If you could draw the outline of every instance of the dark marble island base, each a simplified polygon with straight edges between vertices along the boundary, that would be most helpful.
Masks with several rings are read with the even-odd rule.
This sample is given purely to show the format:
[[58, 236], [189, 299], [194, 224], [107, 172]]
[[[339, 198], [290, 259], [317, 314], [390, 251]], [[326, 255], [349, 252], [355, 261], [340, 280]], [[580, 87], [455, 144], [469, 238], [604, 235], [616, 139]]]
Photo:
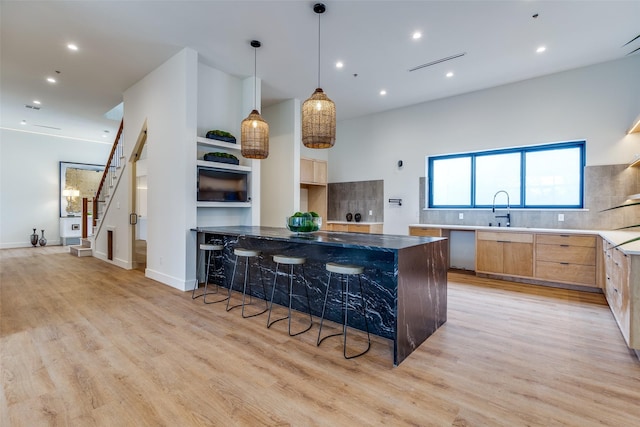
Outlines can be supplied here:
[[[393, 340], [394, 346], [394, 365], [398, 365], [427, 338], [446, 322], [447, 302], [447, 292], [448, 240], [439, 238], [379, 235], [351, 233], [317, 232], [307, 235], [298, 235], [283, 228], [234, 226], [197, 228], [201, 240], [219, 239], [224, 243], [225, 276], [230, 280], [235, 260], [232, 248], [239, 246], [262, 251], [262, 277], [270, 299], [276, 267], [271, 255], [280, 254], [305, 257], [307, 261], [304, 268], [312, 315], [320, 317], [328, 278], [325, 268], [327, 261], [364, 266], [363, 283], [370, 333]], [[342, 323], [341, 298], [336, 286], [332, 286], [327, 303], [325, 318], [338, 323]], [[274, 302], [281, 305], [289, 305], [283, 278], [278, 280], [280, 284], [275, 291]], [[302, 297], [305, 293], [299, 290], [292, 306], [298, 311], [307, 312], [306, 302]], [[349, 325], [360, 330], [365, 330], [364, 320], [357, 316], [349, 316]], [[260, 285], [251, 287], [254, 296], [267, 299]], [[238, 289], [243, 278], [244, 271], [238, 268], [234, 289]], [[252, 281], [260, 280], [253, 270]], [[358, 298], [353, 298], [352, 303], [357, 305]], [[284, 274], [282, 267], [278, 274]]]

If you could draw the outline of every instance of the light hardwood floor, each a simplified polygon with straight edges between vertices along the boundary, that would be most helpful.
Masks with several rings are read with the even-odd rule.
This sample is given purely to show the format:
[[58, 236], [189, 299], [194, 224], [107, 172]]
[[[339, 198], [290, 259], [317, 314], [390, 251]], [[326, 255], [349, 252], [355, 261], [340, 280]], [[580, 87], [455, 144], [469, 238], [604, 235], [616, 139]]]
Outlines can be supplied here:
[[343, 359], [340, 338], [333, 338], [316, 347], [317, 324], [306, 334], [291, 338], [286, 333], [286, 321], [265, 329], [266, 315], [244, 320], [237, 309], [227, 313], [222, 305], [203, 305], [201, 300], [145, 278], [140, 271], [125, 271], [90, 257], [75, 258], [59, 247], [0, 250], [0, 337], [1, 351], [0, 426], [231, 426], [235, 425], [358, 426], [374, 425], [467, 426], [635, 426], [640, 424], [640, 362], [629, 352], [602, 295], [508, 283], [451, 273], [448, 294], [448, 321], [397, 368], [392, 368], [391, 342], [376, 338], [368, 355], [352, 360]]

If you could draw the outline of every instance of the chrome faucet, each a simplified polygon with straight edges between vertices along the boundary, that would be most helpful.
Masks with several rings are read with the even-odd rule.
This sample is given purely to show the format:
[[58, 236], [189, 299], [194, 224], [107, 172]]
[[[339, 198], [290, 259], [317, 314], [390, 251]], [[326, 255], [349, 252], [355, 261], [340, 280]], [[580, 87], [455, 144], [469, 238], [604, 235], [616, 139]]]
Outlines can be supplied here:
[[499, 190], [494, 194], [492, 206], [492, 212], [495, 213], [495, 204], [496, 196], [501, 193], [505, 194], [507, 198], [507, 203], [506, 207], [507, 211], [506, 215], [495, 215], [495, 218], [506, 218], [506, 227], [510, 227], [510, 204], [509, 195], [507, 191], [503, 190]]

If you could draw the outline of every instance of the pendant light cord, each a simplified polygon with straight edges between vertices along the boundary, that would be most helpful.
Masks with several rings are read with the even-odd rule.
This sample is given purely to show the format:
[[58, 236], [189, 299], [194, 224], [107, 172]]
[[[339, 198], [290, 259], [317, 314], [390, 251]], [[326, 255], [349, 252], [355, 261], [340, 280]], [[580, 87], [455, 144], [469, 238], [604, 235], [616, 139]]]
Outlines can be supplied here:
[[317, 88], [320, 88], [320, 52], [321, 46], [320, 48], [321, 32], [321, 25], [320, 23], [321, 15], [322, 14], [318, 13], [318, 81]]
[[254, 47], [254, 110], [257, 110], [257, 77], [256, 79], [257, 73], [257, 48]]

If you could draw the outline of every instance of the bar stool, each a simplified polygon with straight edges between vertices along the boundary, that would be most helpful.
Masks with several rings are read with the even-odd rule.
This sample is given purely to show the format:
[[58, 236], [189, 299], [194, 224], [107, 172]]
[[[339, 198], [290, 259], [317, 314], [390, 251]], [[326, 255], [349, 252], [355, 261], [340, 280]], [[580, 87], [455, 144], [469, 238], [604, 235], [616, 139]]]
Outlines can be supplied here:
[[[265, 298], [265, 309], [257, 313], [249, 315], [245, 315], [245, 305], [252, 305], [251, 281], [249, 279], [249, 274], [250, 270], [249, 266], [251, 258], [255, 258], [261, 255], [260, 251], [243, 248], [235, 248], [234, 253], [236, 256], [232, 278], [229, 286], [226, 311], [229, 311], [234, 308], [238, 307], [242, 307], [242, 317], [245, 318], [253, 317], [262, 314], [268, 310], [267, 299], [266, 301], [267, 295], [258, 258], [258, 268]], [[242, 303], [237, 305], [229, 306], [231, 299], [231, 295], [233, 288], [237, 266], [240, 258], [244, 258], [245, 262], [245, 269], [243, 290]], [[249, 288], [249, 303], [245, 303], [247, 288]]]
[[192, 291], [192, 300], [203, 296], [203, 302], [206, 304], [210, 304], [225, 301], [227, 298], [214, 301], [206, 301], [206, 296], [208, 295], [217, 294], [219, 290], [219, 283], [215, 283], [215, 292], [208, 292], [209, 277], [211, 269], [211, 259], [213, 255], [214, 272], [213, 277], [224, 280], [222, 259], [220, 262], [220, 266], [217, 265], [216, 260], [221, 258], [224, 245], [217, 242], [212, 242], [204, 244], [200, 244], [200, 258], [202, 261], [203, 256], [207, 258], [204, 291], [198, 295], [195, 294], [195, 290], [200, 286], [198, 282]]
[[[308, 292], [304, 274], [304, 265], [307, 259], [300, 257], [289, 256], [283, 255], [274, 255], [273, 260], [276, 264], [276, 268], [270, 303], [269, 309], [269, 313], [267, 321], [267, 328], [279, 321], [288, 319], [288, 332], [290, 336], [295, 336], [307, 331], [312, 327], [313, 320], [312, 318]], [[291, 332], [291, 317], [293, 292], [294, 272], [294, 266], [299, 265], [302, 270], [302, 275], [297, 277], [302, 277], [302, 283], [304, 287], [307, 300], [307, 305], [310, 321], [308, 327], [301, 331], [294, 333]], [[273, 301], [278, 277], [278, 273], [280, 264], [291, 266], [288, 274], [289, 280], [288, 294], [289, 298], [288, 316], [282, 317], [273, 321], [269, 321], [272, 313]]]
[[[361, 278], [364, 268], [360, 266], [334, 263], [326, 263], [326, 269], [329, 274], [322, 312], [317, 342], [318, 347], [321, 342], [327, 338], [335, 336], [343, 335], [343, 354], [346, 359], [354, 358], [365, 354], [370, 348], [371, 344], [367, 319], [366, 314], [366, 303], [363, 294], [362, 282]], [[348, 322], [349, 300], [349, 277], [353, 275], [358, 275], [360, 290], [361, 313], [364, 318], [368, 342], [367, 348], [363, 351], [355, 355], [347, 356], [347, 334]], [[340, 333], [331, 334], [321, 338], [323, 323], [331, 281], [331, 277], [332, 273], [342, 275], [338, 278], [341, 283], [341, 308], [344, 312], [343, 331]]]

